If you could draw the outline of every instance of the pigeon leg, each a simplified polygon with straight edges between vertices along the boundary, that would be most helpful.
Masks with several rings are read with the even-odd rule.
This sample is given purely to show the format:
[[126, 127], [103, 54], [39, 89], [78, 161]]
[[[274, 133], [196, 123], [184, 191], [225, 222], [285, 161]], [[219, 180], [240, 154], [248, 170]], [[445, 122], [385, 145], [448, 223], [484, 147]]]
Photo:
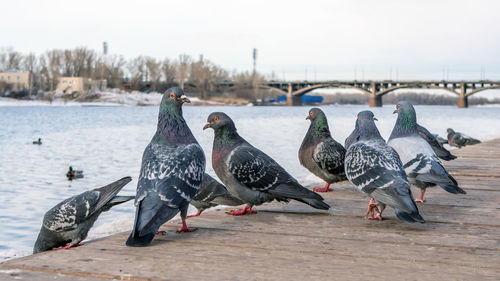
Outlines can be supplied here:
[[253, 209], [247, 206], [249, 205], [245, 205], [244, 209], [232, 211], [231, 212], [227, 212], [228, 215], [238, 216], [248, 214], [253, 214], [258, 212], [254, 210], [251, 210]]
[[313, 190], [316, 192], [326, 192], [333, 191], [333, 189], [328, 186], [330, 186], [327, 182], [324, 188], [314, 188]]
[[187, 225], [184, 217], [181, 216], [182, 223], [182, 227], [177, 229], [177, 233], [186, 232], [192, 232], [197, 230], [197, 228], [191, 228], [187, 227]]
[[[385, 205], [381, 204], [383, 205], [378, 207], [380, 207], [378, 213], [374, 218], [374, 219], [383, 220], [382, 213], [385, 209]], [[376, 206], [375, 208], [377, 208]]]
[[197, 217], [201, 215], [201, 211], [198, 211], [196, 214], [185, 217], [188, 218]]
[[[365, 217], [369, 219], [377, 219], [379, 218], [375, 217], [374, 211], [375, 211], [380, 214], [381, 213], [379, 209], [378, 210], [378, 205], [373, 198], [371, 198], [369, 203], [367, 211]], [[370, 213], [370, 217], [369, 215]]]
[[427, 189], [421, 189], [421, 194], [420, 198], [416, 199], [415, 202], [422, 203], [424, 202], [424, 194], [426, 190]]
[[158, 231], [157, 230], [156, 235], [166, 236], [167, 234], [167, 232], [165, 231]]

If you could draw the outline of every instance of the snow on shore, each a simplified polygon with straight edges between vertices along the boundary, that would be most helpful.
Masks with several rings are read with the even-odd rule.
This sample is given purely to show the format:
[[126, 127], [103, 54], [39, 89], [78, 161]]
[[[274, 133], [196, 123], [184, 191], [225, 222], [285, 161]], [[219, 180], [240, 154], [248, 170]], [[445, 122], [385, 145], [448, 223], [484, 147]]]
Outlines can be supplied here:
[[[130, 93], [119, 90], [112, 90], [108, 91], [95, 93], [96, 98], [91, 101], [87, 101], [81, 102], [73, 100], [69, 100], [62, 98], [62, 94], [56, 93], [54, 100], [52, 102], [45, 100], [21, 100], [10, 98], [0, 97], [0, 106], [156, 106], [160, 104], [163, 94], [155, 92], [149, 93], [134, 91]], [[193, 105], [201, 104], [220, 105], [221, 103], [210, 101], [203, 101], [196, 97], [188, 97]]]

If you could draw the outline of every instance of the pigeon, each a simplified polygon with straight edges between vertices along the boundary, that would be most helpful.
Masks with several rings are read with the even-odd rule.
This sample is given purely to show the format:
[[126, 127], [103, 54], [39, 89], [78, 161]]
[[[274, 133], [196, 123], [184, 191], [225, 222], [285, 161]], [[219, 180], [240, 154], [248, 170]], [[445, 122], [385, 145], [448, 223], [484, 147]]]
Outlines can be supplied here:
[[394, 112], [398, 114], [398, 118], [387, 143], [397, 151], [402, 161], [410, 183], [415, 185], [421, 189], [421, 195], [417, 202], [423, 202], [424, 193], [427, 187], [438, 185], [448, 192], [456, 194], [466, 194], [466, 192], [457, 185], [457, 181], [447, 172], [431, 147], [418, 133], [416, 113], [411, 103], [404, 101], [398, 103]]
[[203, 177], [203, 180], [200, 188], [196, 194], [192, 199], [191, 204], [197, 208], [198, 212], [194, 215], [188, 216], [188, 218], [200, 216], [203, 211], [209, 208], [221, 205], [236, 206], [245, 204], [241, 200], [231, 195], [224, 185], [220, 183], [215, 179], [209, 175], [205, 173]]
[[214, 138], [212, 154], [212, 165], [217, 175], [226, 186], [231, 193], [246, 204], [243, 209], [229, 212], [230, 215], [242, 215], [256, 213], [251, 207], [275, 200], [287, 202], [292, 199], [302, 202], [318, 209], [326, 210], [330, 207], [320, 195], [302, 186], [272, 158], [250, 144], [239, 135], [232, 119], [223, 112], [215, 112], [210, 114], [203, 129], [212, 128], [214, 132]]
[[304, 138], [298, 154], [301, 165], [308, 169], [310, 172], [324, 180], [326, 184], [324, 188], [315, 188], [314, 191], [319, 192], [323, 192], [334, 191], [329, 186], [333, 183], [346, 180], [344, 169], [345, 148], [333, 139], [330, 132], [327, 119], [323, 111], [318, 108], [312, 108], [309, 113], [306, 119], [311, 121], [309, 128]]
[[103, 187], [97, 188], [66, 199], [55, 206], [45, 213], [41, 229], [34, 246], [33, 253], [37, 253], [55, 249], [66, 249], [77, 246], [82, 241], [86, 238], [89, 231], [101, 213], [107, 211], [114, 206], [128, 201], [134, 199], [134, 196], [115, 196], [125, 185], [131, 181], [131, 177], [125, 177]]
[[37, 138], [39, 139], [32, 142], [32, 143], [36, 145], [41, 145], [42, 143], [41, 138]]
[[456, 156], [451, 154], [450, 151], [449, 151], [442, 146], [434, 135], [430, 133], [427, 129], [422, 126], [417, 124], [417, 130], [419, 135], [426, 141], [427, 141], [437, 156], [441, 159], [447, 161], [449, 161], [457, 158]]
[[187, 227], [185, 220], [189, 204], [199, 189], [201, 184], [205, 168], [205, 158], [204, 153], [185, 121], [182, 114], [182, 104], [190, 101], [185, 97], [182, 89], [175, 87], [167, 90], [164, 94], [160, 105], [157, 130], [151, 141], [144, 150], [135, 200], [136, 211], [134, 227], [126, 242], [127, 246], [146, 246], [150, 244], [161, 225], [171, 219], [180, 211], [182, 226], [176, 232], [191, 232], [197, 229]]
[[[353, 142], [347, 149], [345, 161], [345, 172], [349, 181], [361, 191], [369, 196], [370, 200], [366, 216], [370, 219], [377, 219], [382, 220], [382, 213], [386, 205], [393, 207], [397, 217], [401, 220], [411, 223], [418, 222], [424, 223], [425, 221], [421, 216], [411, 194], [411, 189], [400, 159], [396, 151], [391, 147], [387, 145], [381, 136], [374, 122], [376, 119], [371, 111], [363, 111], [358, 114], [356, 124], [356, 128], [353, 133]], [[378, 212], [377, 216], [374, 215], [374, 211]], [[371, 213], [370, 217], [367, 216]]]
[[449, 128], [447, 130], [448, 136], [447, 134], [448, 143], [449, 145], [454, 146], [460, 148], [464, 146], [477, 144], [481, 143], [481, 141], [466, 135], [459, 132], [455, 132], [453, 129]]
[[81, 178], [83, 178], [84, 177], [83, 172], [82, 170], [75, 170], [71, 167], [73, 166], [69, 166], [68, 172], [66, 174], [67, 179], [70, 180]]

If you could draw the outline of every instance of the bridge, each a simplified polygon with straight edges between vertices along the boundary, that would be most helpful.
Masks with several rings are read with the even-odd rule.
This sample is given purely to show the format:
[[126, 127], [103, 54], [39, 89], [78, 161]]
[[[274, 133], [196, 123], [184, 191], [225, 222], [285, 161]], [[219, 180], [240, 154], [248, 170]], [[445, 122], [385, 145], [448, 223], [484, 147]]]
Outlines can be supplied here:
[[[468, 97], [482, 91], [492, 89], [500, 89], [500, 81], [491, 81], [487, 80], [475, 81], [394, 81], [390, 80], [376, 81], [353, 81], [268, 81], [259, 83], [259, 88], [264, 89], [268, 89], [287, 96], [287, 105], [302, 105], [301, 96], [316, 89], [323, 88], [348, 88], [357, 90], [369, 96], [371, 101], [369, 103], [371, 107], [382, 107], [382, 96], [398, 89], [411, 88], [422, 88], [443, 90], [455, 94], [458, 98], [457, 106], [461, 108], [468, 107]], [[229, 82], [225, 82], [220, 84], [229, 87], [236, 85], [236, 83]]]
[[323, 88], [348, 88], [357, 90], [365, 94], [370, 96], [370, 107], [382, 107], [382, 96], [398, 89], [411, 88], [423, 88], [444, 90], [457, 95], [458, 99], [457, 106], [461, 108], [468, 107], [468, 97], [474, 94], [485, 90], [494, 89], [500, 89], [500, 81], [496, 82], [490, 81], [389, 81], [385, 80], [383, 81], [326, 81], [310, 82], [306, 81], [288, 82], [266, 82], [261, 84], [260, 87], [276, 91], [287, 96], [287, 105], [301, 105], [301, 96], [316, 89]]

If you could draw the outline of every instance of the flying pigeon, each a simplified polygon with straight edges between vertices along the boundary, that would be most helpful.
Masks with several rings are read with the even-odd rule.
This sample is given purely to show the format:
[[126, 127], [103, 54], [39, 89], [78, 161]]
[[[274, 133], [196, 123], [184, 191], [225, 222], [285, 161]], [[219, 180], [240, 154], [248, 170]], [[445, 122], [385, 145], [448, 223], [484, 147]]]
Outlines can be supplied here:
[[432, 134], [425, 128], [424, 127], [417, 124], [417, 130], [419, 135], [426, 141], [427, 141], [437, 156], [441, 159], [448, 161], [455, 159], [456, 159], [456, 156], [451, 154], [451, 153], [440, 144], [436, 137]]
[[69, 198], [61, 202], [45, 213], [41, 229], [34, 246], [33, 253], [37, 253], [54, 249], [66, 249], [76, 246], [87, 237], [89, 231], [101, 213], [107, 211], [114, 206], [128, 201], [134, 198], [133, 196], [115, 196], [125, 185], [131, 181], [131, 177], [125, 177], [121, 179], [103, 187], [94, 189]]
[[67, 179], [70, 180], [82, 178], [84, 177], [83, 172], [82, 170], [75, 170], [71, 167], [73, 166], [69, 166], [68, 172], [66, 174]]
[[[366, 215], [367, 217], [371, 213], [370, 219], [382, 219], [382, 213], [386, 205], [393, 207], [397, 217], [407, 222], [424, 222], [413, 199], [410, 187], [400, 159], [396, 151], [387, 145], [381, 136], [374, 122], [375, 118], [371, 111], [363, 111], [358, 114], [356, 124], [356, 128], [352, 135], [353, 142], [347, 150], [345, 161], [345, 171], [348, 179], [353, 184], [362, 192], [366, 194], [371, 198]], [[374, 211], [378, 212], [378, 216], [374, 216]]]
[[324, 188], [315, 188], [314, 191], [319, 192], [323, 192], [334, 191], [329, 186], [333, 183], [346, 180], [344, 169], [345, 148], [333, 139], [330, 132], [327, 119], [323, 111], [318, 108], [312, 108], [305, 120], [311, 120], [310, 126], [304, 138], [298, 154], [301, 165], [317, 176], [324, 180], [326, 184]]
[[429, 144], [419, 135], [417, 125], [416, 113], [411, 103], [406, 101], [402, 101], [397, 104], [397, 109], [393, 112], [398, 114], [397, 120], [389, 139], [388, 144], [397, 151], [402, 161], [410, 183], [415, 185], [421, 189], [421, 195], [417, 202], [423, 202], [424, 193], [427, 187], [438, 185], [448, 192], [456, 194], [459, 193], [465, 194], [466, 192], [457, 185], [457, 181], [447, 172], [434, 152]]
[[224, 113], [220, 112], [215, 112], [210, 114], [204, 129], [211, 128], [214, 130], [214, 139], [212, 155], [212, 165], [217, 175], [232, 194], [247, 204], [242, 210], [227, 213], [231, 215], [241, 215], [254, 213], [257, 211], [251, 210], [253, 206], [274, 200], [283, 201], [287, 202], [292, 199], [305, 203], [315, 208], [320, 209], [327, 210], [330, 206], [324, 202], [322, 197], [318, 194], [302, 186], [276, 162], [270, 157], [258, 149], [254, 147], [239, 135], [232, 119]]
[[180, 210], [182, 222], [182, 226], [177, 232], [191, 232], [197, 228], [188, 228], [185, 221], [189, 204], [200, 187], [205, 169], [205, 158], [204, 153], [185, 121], [182, 114], [182, 104], [190, 101], [185, 97], [182, 89], [175, 87], [167, 90], [163, 97], [160, 105], [157, 130], [151, 141], [145, 149], [143, 155], [141, 168], [135, 200], [136, 210], [134, 228], [125, 244], [129, 246], [145, 246], [149, 245], [161, 225], [174, 217]]
[[214, 207], [218, 205], [236, 206], [245, 204], [241, 200], [231, 195], [224, 185], [220, 183], [215, 179], [206, 173], [203, 175], [203, 180], [200, 188], [196, 194], [192, 199], [191, 204], [197, 208], [198, 212], [194, 215], [188, 216], [188, 218], [200, 216], [203, 211], [209, 208]]
[[481, 143], [481, 141], [466, 135], [459, 132], [455, 132], [453, 129], [449, 128], [447, 130], [448, 136], [447, 134], [448, 143], [449, 145], [454, 146], [460, 148], [464, 146], [477, 144]]

